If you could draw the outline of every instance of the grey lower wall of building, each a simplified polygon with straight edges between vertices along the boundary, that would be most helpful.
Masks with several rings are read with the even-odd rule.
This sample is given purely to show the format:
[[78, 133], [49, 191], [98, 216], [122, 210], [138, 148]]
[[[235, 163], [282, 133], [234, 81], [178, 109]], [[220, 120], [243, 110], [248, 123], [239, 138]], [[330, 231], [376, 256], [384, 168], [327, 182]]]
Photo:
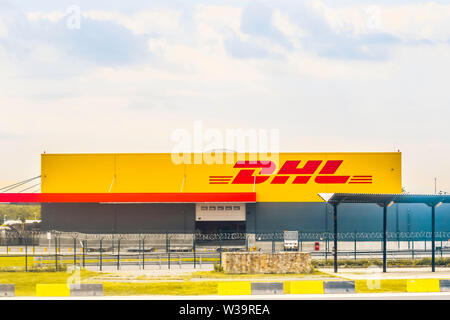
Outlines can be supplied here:
[[[146, 232], [193, 232], [195, 228], [195, 204], [42, 204], [42, 229], [47, 230], [73, 231], [99, 233], [104, 232], [133, 233]], [[247, 205], [246, 228], [247, 233], [264, 232], [274, 232], [288, 230], [298, 230], [304, 232], [333, 232], [333, 207], [324, 203], [256, 203]], [[374, 204], [340, 204], [338, 208], [338, 232], [378, 232], [382, 230], [382, 208]], [[431, 209], [423, 204], [395, 204], [388, 208], [388, 219], [387, 223], [388, 231], [393, 232], [397, 231], [404, 232], [431, 231]], [[450, 211], [450, 204], [444, 204], [436, 209], [436, 231], [450, 231], [450, 220], [447, 215]]]
[[195, 204], [89, 204], [42, 204], [42, 229], [47, 230], [74, 231], [91, 233], [110, 232], [124, 233], [155, 232], [193, 232], [195, 227]]
[[[259, 203], [247, 205], [247, 232], [268, 232], [288, 230], [299, 230], [305, 232], [333, 232], [333, 206], [323, 203]], [[378, 232], [382, 231], [383, 211], [381, 207], [375, 204], [340, 204], [338, 208], [338, 232]], [[387, 217], [387, 232], [410, 232], [431, 231], [431, 208], [424, 204], [395, 204], [388, 208]], [[444, 204], [436, 208], [436, 231], [450, 231], [450, 204]]]

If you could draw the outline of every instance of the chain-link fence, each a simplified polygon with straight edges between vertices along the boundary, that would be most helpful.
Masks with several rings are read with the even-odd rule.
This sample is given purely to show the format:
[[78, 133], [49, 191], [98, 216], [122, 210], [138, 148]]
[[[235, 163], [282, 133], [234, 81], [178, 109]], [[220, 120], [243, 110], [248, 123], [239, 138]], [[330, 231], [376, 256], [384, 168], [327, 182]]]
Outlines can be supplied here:
[[[109, 270], [183, 268], [203, 269], [210, 268], [215, 264], [221, 264], [221, 252], [231, 251], [254, 252], [252, 251], [273, 252], [293, 250], [311, 252], [312, 259], [331, 259], [334, 252], [334, 234], [327, 232], [298, 232], [297, 246], [286, 247], [284, 232], [260, 233], [218, 233], [210, 234], [188, 233], [155, 233], [121, 234], [111, 233], [97, 234], [53, 231], [49, 232], [30, 231], [19, 234], [0, 233], [0, 269], [33, 270], [39, 269], [56, 270], [63, 270], [69, 265], [75, 265], [94, 270]], [[348, 232], [338, 234], [338, 259], [348, 259], [382, 258], [383, 232]], [[407, 258], [412, 259], [431, 257], [431, 232], [387, 232], [387, 259]], [[436, 257], [450, 257], [450, 232], [435, 232]]]

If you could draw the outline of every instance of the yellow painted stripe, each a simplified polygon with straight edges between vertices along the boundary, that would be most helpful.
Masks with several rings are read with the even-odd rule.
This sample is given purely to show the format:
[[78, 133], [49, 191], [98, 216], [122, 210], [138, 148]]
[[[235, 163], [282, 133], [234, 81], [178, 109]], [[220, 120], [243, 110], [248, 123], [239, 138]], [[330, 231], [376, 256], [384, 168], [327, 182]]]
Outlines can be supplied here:
[[251, 295], [251, 282], [249, 281], [228, 281], [226, 282], [219, 282], [218, 285], [218, 295]]
[[41, 297], [59, 297], [70, 296], [70, 288], [66, 285], [68, 284], [37, 284], [36, 287], [36, 296]]
[[323, 294], [324, 290], [323, 281], [317, 280], [305, 280], [303, 281], [290, 281], [284, 282], [284, 293], [287, 294]]
[[366, 280], [355, 280], [355, 293], [379, 292], [406, 292], [407, 288], [407, 279], [368, 279]]
[[407, 292], [440, 292], [440, 290], [439, 279], [411, 279], [407, 280]]

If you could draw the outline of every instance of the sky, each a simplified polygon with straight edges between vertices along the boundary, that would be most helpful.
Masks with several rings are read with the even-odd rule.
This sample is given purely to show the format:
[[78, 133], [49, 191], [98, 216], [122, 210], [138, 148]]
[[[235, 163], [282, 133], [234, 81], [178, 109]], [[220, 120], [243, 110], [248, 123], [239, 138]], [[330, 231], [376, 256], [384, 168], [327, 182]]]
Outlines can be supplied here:
[[279, 130], [279, 151], [314, 152], [390, 152], [400, 150], [402, 154], [403, 185], [409, 192], [434, 193], [434, 178], [437, 177], [437, 189], [450, 192], [450, 131], [448, 127], [450, 116], [450, 1], [350, 0], [293, 1], [289, 0], [190, 1], [182, 0], [164, 1], [120, 0], [96, 1], [0, 0], [0, 186], [39, 175], [41, 153], [126, 152], [171, 152], [175, 144], [173, 134], [179, 130], [192, 132], [195, 123], [201, 122], [203, 128], [224, 132], [228, 129]]

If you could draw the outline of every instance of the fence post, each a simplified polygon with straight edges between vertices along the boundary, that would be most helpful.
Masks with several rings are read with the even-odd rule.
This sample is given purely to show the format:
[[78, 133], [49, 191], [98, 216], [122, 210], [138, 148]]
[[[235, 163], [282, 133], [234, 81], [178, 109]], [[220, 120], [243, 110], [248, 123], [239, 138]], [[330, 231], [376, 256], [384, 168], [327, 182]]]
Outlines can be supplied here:
[[194, 232], [193, 237], [193, 254], [194, 262], [193, 260], [194, 266], [194, 270], [196, 267], [196, 236]]
[[141, 250], [141, 241], [140, 236], [139, 234], [138, 245], [138, 269], [140, 266]]
[[168, 269], [170, 269], [170, 240], [171, 239], [167, 238], [167, 244], [168, 252], [167, 250], [168, 262]]
[[302, 234], [301, 231], [299, 237], [300, 235], [300, 251], [303, 251], [302, 246], [303, 248], [303, 243]]
[[87, 240], [82, 241], [84, 242], [82, 253], [83, 253], [82, 259], [83, 261], [83, 269], [85, 266], [85, 252], [87, 249]]
[[73, 265], [75, 269], [76, 261], [76, 238], [74, 238], [74, 261]]
[[100, 254], [100, 271], [102, 271], [102, 250], [103, 252], [102, 247], [102, 239], [100, 239], [100, 250], [99, 248]]
[[166, 230], [166, 254], [168, 251], [168, 233]]
[[221, 233], [219, 233], [219, 244], [220, 248], [219, 252], [220, 258], [220, 267], [222, 264], [222, 246], [221, 237]]
[[414, 259], [414, 237], [411, 242], [412, 246], [412, 259]]
[[57, 238], [55, 235], [55, 270], [58, 271], [58, 251]]
[[272, 253], [276, 252], [275, 251], [275, 234], [273, 231], [272, 236]]
[[35, 235], [33, 232], [32, 237], [32, 245], [33, 247], [32, 252], [34, 255], [35, 251]]
[[27, 254], [28, 256], [27, 251], [27, 238], [25, 235], [25, 269], [26, 273], [28, 269], [27, 268], [27, 259], [28, 258]]
[[142, 241], [142, 267], [144, 271], [145, 268], [145, 237]]
[[117, 256], [117, 270], [121, 269], [120, 268], [120, 239], [118, 239], [118, 243], [117, 247], [118, 251]]
[[354, 236], [354, 258], [356, 261], [357, 257], [357, 240], [356, 235], [356, 231], [355, 229]]

